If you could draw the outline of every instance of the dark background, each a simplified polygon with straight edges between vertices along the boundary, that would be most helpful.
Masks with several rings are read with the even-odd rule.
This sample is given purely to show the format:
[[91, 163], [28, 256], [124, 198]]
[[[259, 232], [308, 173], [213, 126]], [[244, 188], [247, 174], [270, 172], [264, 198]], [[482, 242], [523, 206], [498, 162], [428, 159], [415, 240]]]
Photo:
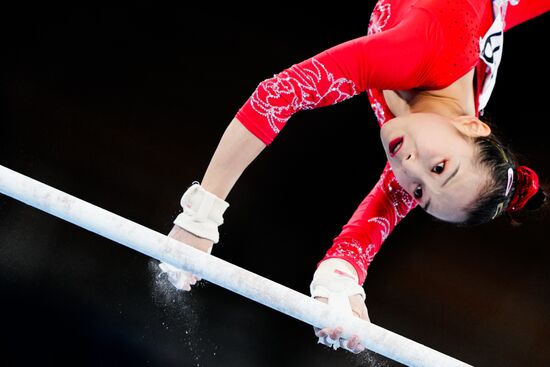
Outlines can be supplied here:
[[[179, 211], [179, 198], [193, 180], [200, 180], [226, 126], [260, 81], [333, 45], [366, 34], [371, 3], [359, 8], [328, 8], [323, 13], [284, 7], [264, 11], [253, 7], [219, 9], [138, 5], [116, 8], [20, 7], [2, 12], [2, 92], [0, 164], [165, 234]], [[154, 261], [136, 252], [4, 196], [0, 197], [0, 265], [1, 323], [0, 364], [7, 366], [70, 364], [81, 366], [399, 366], [373, 352], [356, 355], [318, 345], [311, 326], [207, 282], [184, 294], [175, 292], [157, 275]], [[476, 366], [550, 366], [550, 317], [548, 215], [530, 216], [522, 226], [515, 228], [502, 219], [477, 228], [461, 229], [434, 221], [420, 211], [413, 211], [393, 232], [371, 266], [365, 286], [370, 316], [373, 323]], [[248, 168], [227, 199], [230, 204], [214, 255], [306, 294], [314, 267], [377, 178], [386, 161], [378, 139], [378, 127], [365, 94], [340, 104], [295, 115], [273, 144]], [[497, 86], [485, 114], [546, 183], [549, 176], [547, 118], [548, 59], [541, 54], [547, 50], [549, 13], [507, 32]]]

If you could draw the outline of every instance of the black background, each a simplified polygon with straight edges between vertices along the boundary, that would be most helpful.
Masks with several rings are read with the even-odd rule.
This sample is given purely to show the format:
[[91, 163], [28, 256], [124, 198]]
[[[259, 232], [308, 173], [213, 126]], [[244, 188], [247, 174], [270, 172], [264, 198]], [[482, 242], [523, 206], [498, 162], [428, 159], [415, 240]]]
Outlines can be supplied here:
[[[371, 5], [314, 12], [281, 6], [269, 9], [203, 6], [200, 10], [159, 4], [124, 7], [20, 7], [2, 12], [3, 62], [0, 164], [165, 234], [179, 211], [179, 198], [191, 181], [200, 180], [226, 126], [260, 81], [335, 44], [366, 34]], [[399, 366], [374, 352], [358, 355], [317, 345], [311, 326], [205, 281], [186, 295], [173, 291], [156, 273], [155, 262], [143, 255], [4, 196], [0, 198], [0, 257], [1, 325], [0, 364], [7, 366], [70, 364], [81, 366]], [[503, 219], [477, 228], [461, 229], [434, 221], [420, 211], [413, 211], [390, 236], [371, 266], [365, 286], [370, 316], [374, 323], [475, 366], [550, 366], [550, 349], [548, 215], [531, 216], [521, 227], [512, 227]], [[377, 178], [386, 161], [378, 137], [378, 127], [365, 94], [340, 104], [295, 115], [273, 144], [249, 167], [228, 197], [230, 205], [214, 255], [306, 294], [314, 267]], [[507, 32], [497, 85], [485, 114], [546, 183], [549, 175], [547, 125], [548, 60], [543, 54], [548, 40], [548, 13]]]

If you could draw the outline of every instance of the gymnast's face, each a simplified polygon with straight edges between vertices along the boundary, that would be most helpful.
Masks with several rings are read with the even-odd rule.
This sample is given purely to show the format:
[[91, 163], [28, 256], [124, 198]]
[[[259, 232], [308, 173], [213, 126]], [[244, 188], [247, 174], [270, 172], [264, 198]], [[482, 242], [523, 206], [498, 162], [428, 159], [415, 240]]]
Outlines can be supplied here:
[[391, 167], [398, 182], [418, 203], [428, 213], [442, 220], [450, 222], [459, 222], [466, 219], [465, 209], [475, 201], [481, 189], [489, 178], [488, 174], [476, 161], [476, 150], [472, 138], [490, 134], [490, 127], [473, 116], [461, 116], [454, 119], [431, 113], [412, 113], [407, 115], [396, 117], [381, 127], [381, 139]]

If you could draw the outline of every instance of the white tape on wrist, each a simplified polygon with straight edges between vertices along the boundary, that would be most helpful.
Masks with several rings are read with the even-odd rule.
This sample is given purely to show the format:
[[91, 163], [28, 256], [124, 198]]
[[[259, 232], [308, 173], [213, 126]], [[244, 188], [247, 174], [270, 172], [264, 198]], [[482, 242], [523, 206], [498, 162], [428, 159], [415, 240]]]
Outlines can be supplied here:
[[358, 284], [358, 277], [355, 273], [351, 273], [349, 269], [349, 265], [345, 260], [335, 259], [330, 259], [320, 264], [314, 274], [313, 280], [310, 285], [311, 297], [322, 297], [327, 298], [329, 303], [342, 309], [342, 311], [353, 313], [349, 302], [349, 297], [358, 294], [365, 300], [365, 293], [363, 287]]
[[349, 269], [350, 265], [347, 261], [339, 259], [329, 259], [320, 264], [314, 274], [313, 280], [310, 285], [310, 292], [313, 297], [323, 297], [327, 298], [332, 293], [339, 293], [344, 294], [349, 297], [357, 294], [361, 295], [364, 300], [365, 298], [365, 293], [363, 287], [359, 285], [357, 274]]
[[178, 215], [174, 221], [175, 224], [197, 236], [208, 239], [216, 243], [219, 241], [219, 235], [218, 228], [223, 222], [223, 214], [229, 206], [227, 202], [202, 188], [199, 183], [193, 183], [193, 185], [187, 189], [181, 199], [181, 205], [184, 211]]

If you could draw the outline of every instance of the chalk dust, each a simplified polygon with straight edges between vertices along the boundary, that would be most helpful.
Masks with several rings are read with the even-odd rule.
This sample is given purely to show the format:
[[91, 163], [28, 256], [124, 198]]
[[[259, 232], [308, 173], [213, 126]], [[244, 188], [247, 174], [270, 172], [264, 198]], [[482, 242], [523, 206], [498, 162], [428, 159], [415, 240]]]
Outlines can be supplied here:
[[367, 350], [357, 355], [355, 360], [358, 366], [365, 367], [391, 367], [387, 359], [377, 353]]
[[185, 346], [192, 356], [196, 367], [202, 366], [201, 361], [206, 352], [203, 346], [207, 344], [210, 346], [208, 353], [216, 354], [217, 347], [212, 347], [211, 342], [205, 343], [200, 334], [200, 322], [201, 316], [198, 310], [201, 310], [200, 299], [192, 293], [199, 288], [204, 287], [206, 283], [204, 281], [200, 281], [191, 288], [191, 291], [185, 291], [179, 290], [172, 285], [168, 279], [166, 274], [161, 271], [158, 260], [150, 259], [148, 266], [151, 276], [151, 294], [153, 301], [163, 312], [164, 320], [161, 324], [162, 329], [175, 334], [174, 336], [182, 346]]

